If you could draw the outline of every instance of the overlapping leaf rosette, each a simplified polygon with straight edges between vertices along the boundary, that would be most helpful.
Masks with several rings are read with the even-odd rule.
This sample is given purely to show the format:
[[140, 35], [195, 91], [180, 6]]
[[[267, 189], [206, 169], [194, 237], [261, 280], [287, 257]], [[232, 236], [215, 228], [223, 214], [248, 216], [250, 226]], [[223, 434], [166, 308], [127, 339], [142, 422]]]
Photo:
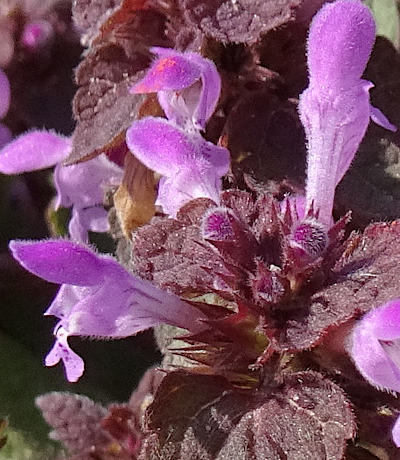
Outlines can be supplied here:
[[[340, 0], [323, 6], [311, 23], [307, 45], [308, 86], [299, 96], [298, 111], [307, 141], [306, 187], [289, 179], [260, 182], [241, 163], [232, 126], [240, 126], [238, 119], [253, 115], [255, 128], [260, 129], [258, 117], [242, 108], [269, 97], [278, 109], [268, 110], [270, 123], [277, 114], [293, 117], [294, 102], [288, 98], [278, 104], [276, 82], [281, 78], [254, 61], [271, 29], [290, 20], [300, 23], [300, 2], [283, 2], [274, 17], [274, 2], [237, 2], [236, 16], [230, 12], [231, 2], [180, 2], [155, 5], [124, 0], [103, 20], [86, 1], [75, 4], [75, 20], [91, 25], [84, 39], [90, 50], [75, 73], [80, 87], [73, 103], [78, 124], [71, 139], [44, 131], [26, 133], [3, 148], [0, 158], [0, 170], [8, 174], [55, 166], [54, 180], [58, 195], [57, 206], [73, 207], [68, 239], [10, 242], [13, 256], [30, 272], [62, 287], [45, 314], [57, 317], [55, 343], [44, 362], [50, 367], [62, 360], [69, 381], [77, 381], [84, 371], [84, 360], [70, 348], [68, 337], [123, 338], [155, 326], [166, 358], [158, 370], [149, 370], [129, 404], [104, 408], [72, 394], [48, 394], [36, 401], [53, 430], [52, 437], [63, 442], [74, 458], [205, 459], [285, 459], [398, 458], [400, 405], [391, 393], [400, 391], [399, 346], [400, 335], [399, 254], [400, 223], [396, 221], [370, 224], [363, 232], [350, 230], [351, 211], [336, 220], [333, 216], [335, 189], [348, 170], [371, 120], [388, 131], [397, 131], [381, 111], [370, 103], [371, 82], [361, 79], [375, 41], [375, 24], [370, 11], [358, 0]], [[118, 261], [110, 255], [97, 253], [88, 243], [91, 231], [110, 231], [119, 242]], [[106, 209], [103, 197], [113, 191], [112, 210]], [[265, 154], [262, 168], [268, 168], [269, 158]], [[233, 102], [243, 91], [246, 98]]]

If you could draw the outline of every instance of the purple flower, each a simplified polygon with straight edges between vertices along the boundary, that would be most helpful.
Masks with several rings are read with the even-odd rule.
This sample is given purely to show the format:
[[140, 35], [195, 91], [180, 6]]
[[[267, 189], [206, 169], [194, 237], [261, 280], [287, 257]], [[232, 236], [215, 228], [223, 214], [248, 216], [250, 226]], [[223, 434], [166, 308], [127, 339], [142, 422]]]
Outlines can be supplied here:
[[157, 92], [160, 104], [169, 120], [184, 128], [190, 128], [191, 124], [196, 130], [204, 130], [207, 121], [213, 113], [219, 98], [221, 86], [220, 78], [214, 63], [198, 54], [190, 52], [182, 53], [172, 49], [155, 47], [150, 50], [158, 56], [149, 69], [144, 78], [132, 87], [131, 92], [136, 93], [150, 93]]
[[68, 336], [91, 336], [105, 338], [120, 338], [130, 336], [161, 323], [165, 323], [197, 332], [205, 328], [200, 320], [205, 318], [199, 311], [174, 295], [160, 290], [148, 282], [133, 276], [114, 259], [107, 255], [99, 255], [83, 245], [64, 240], [49, 240], [36, 242], [22, 241], [11, 241], [10, 248], [15, 259], [28, 271], [50, 282], [61, 284], [60, 290], [45, 314], [55, 316], [59, 319], [54, 332], [56, 342], [44, 361], [47, 366], [52, 366], [63, 360], [68, 380], [72, 382], [77, 381], [84, 371], [84, 361], [68, 345]]
[[[0, 119], [4, 118], [7, 113], [9, 109], [11, 96], [10, 85], [9, 81], [5, 73], [0, 69]], [[4, 125], [0, 122], [0, 148], [7, 144], [11, 139], [11, 133], [9, 129]]]
[[159, 56], [142, 79], [131, 90], [135, 93], [158, 92], [159, 101], [164, 110], [168, 120], [150, 117], [133, 123], [127, 134], [127, 145], [134, 155], [149, 168], [163, 176], [160, 181], [157, 202], [163, 208], [164, 212], [174, 217], [183, 204], [195, 198], [204, 197], [211, 199], [219, 205], [219, 196], [222, 186], [221, 179], [229, 170], [229, 151], [204, 140], [200, 133], [215, 109], [219, 96], [221, 84], [219, 75], [213, 63], [196, 53], [180, 53], [172, 49], [152, 48], [153, 52]]
[[47, 21], [42, 19], [43, 20], [39, 20], [28, 22], [24, 27], [20, 38], [21, 44], [32, 52], [36, 52], [49, 42], [54, 35], [54, 30], [51, 24]]
[[195, 198], [204, 197], [212, 199], [215, 203], [219, 204], [219, 193], [222, 187], [221, 177], [229, 171], [229, 153], [225, 148], [219, 147], [207, 141], [198, 133], [188, 133], [164, 119], [149, 117], [133, 123], [127, 132], [127, 144], [129, 148], [140, 161], [151, 169], [162, 175], [159, 185], [157, 203], [162, 206], [165, 213], [174, 216], [183, 204]]
[[[367, 313], [357, 324], [352, 331], [349, 352], [359, 371], [368, 382], [379, 389], [400, 392], [400, 297], [387, 303]], [[395, 444], [400, 448], [400, 420], [398, 420], [394, 426], [392, 434]]]
[[57, 192], [56, 207], [72, 207], [72, 217], [69, 224], [69, 231], [72, 238], [78, 241], [86, 242], [88, 238], [88, 230], [99, 232], [106, 232], [109, 227], [106, 210], [102, 206], [105, 187], [116, 186], [121, 182], [123, 173], [121, 168], [107, 159], [106, 155], [101, 155], [89, 161], [70, 166], [63, 166], [62, 163], [69, 154], [71, 147], [71, 139], [50, 132], [42, 131], [33, 131], [19, 137], [4, 147], [0, 153], [0, 171], [6, 174], [15, 174], [47, 168], [55, 165], [54, 179]]
[[306, 193], [307, 209], [314, 205], [314, 209], [319, 212], [319, 220], [330, 227], [335, 188], [349, 167], [368, 126], [370, 118], [376, 123], [392, 131], [397, 130], [379, 110], [370, 104], [369, 91], [373, 86], [371, 82], [361, 79], [362, 74], [368, 61], [375, 38], [375, 24], [370, 10], [358, 0], [341, 0], [325, 5], [314, 18], [311, 25], [308, 41], [309, 86], [300, 96], [299, 111], [308, 142], [308, 159]]
[[391, 301], [367, 313], [357, 324], [352, 332], [350, 353], [358, 369], [365, 379], [372, 385], [378, 388], [400, 392], [400, 298]]

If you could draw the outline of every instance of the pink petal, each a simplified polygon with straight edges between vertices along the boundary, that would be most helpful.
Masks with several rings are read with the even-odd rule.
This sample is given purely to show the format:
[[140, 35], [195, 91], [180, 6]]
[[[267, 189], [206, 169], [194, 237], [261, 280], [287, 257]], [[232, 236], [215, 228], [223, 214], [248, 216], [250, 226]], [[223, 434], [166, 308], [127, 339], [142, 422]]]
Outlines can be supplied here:
[[105, 191], [107, 187], [117, 186], [121, 183], [123, 175], [123, 169], [118, 166], [107, 158], [105, 154], [99, 156], [86, 162], [68, 166], [57, 165], [55, 170], [54, 177], [55, 184], [58, 194], [56, 203], [56, 207], [62, 206], [69, 207], [73, 205], [82, 208], [102, 204]]
[[395, 132], [397, 131], [397, 127], [389, 122], [389, 121], [385, 115], [377, 108], [371, 105], [370, 107], [371, 111], [371, 117], [372, 121], [382, 127], [388, 130]]
[[71, 147], [71, 142], [69, 138], [51, 132], [41, 131], [32, 131], [17, 138], [2, 149], [0, 153], [0, 172], [7, 174], [16, 174], [48, 168], [64, 160], [67, 156]]
[[72, 212], [72, 216], [68, 228], [71, 239], [80, 242], [89, 242], [88, 231], [98, 232], [100, 233], [109, 231], [108, 212], [103, 207], [95, 206], [87, 208], [79, 208], [75, 206]]
[[400, 447], [400, 416], [399, 416], [396, 421], [392, 429], [392, 438], [394, 442], [397, 447]]
[[57, 327], [56, 337], [56, 341], [53, 347], [45, 358], [45, 365], [50, 367], [56, 365], [61, 360], [63, 361], [65, 368], [67, 378], [69, 382], [77, 382], [84, 372], [84, 362], [81, 357], [74, 352], [70, 347], [68, 343], [68, 333], [61, 327]]
[[126, 135], [128, 147], [135, 156], [145, 165], [149, 168], [163, 175], [168, 176], [174, 175], [178, 171], [188, 165], [193, 158], [195, 158], [197, 153], [195, 147], [190, 138], [184, 131], [179, 129], [166, 120], [161, 118], [148, 117], [141, 120], [134, 122], [128, 130]]
[[360, 79], [367, 63], [375, 40], [375, 22], [369, 9], [360, 0], [340, 0], [325, 5], [314, 17], [310, 29], [307, 54], [310, 77], [310, 85], [315, 85], [326, 88], [348, 88]]
[[161, 91], [180, 90], [191, 86], [194, 82], [200, 78], [201, 71], [199, 67], [186, 58], [184, 54], [172, 50], [154, 47], [150, 50], [159, 56], [153, 63], [147, 72], [144, 78], [134, 85], [131, 89], [131, 93], [149, 93]]
[[53, 37], [54, 33], [53, 27], [48, 21], [42, 20], [35, 21], [29, 22], [25, 25], [20, 38], [22, 45], [30, 50], [30, 51], [35, 52], [47, 43]]
[[14, 240], [10, 242], [9, 246], [15, 259], [27, 270], [36, 275], [50, 282], [61, 284], [72, 284], [78, 286], [89, 286], [100, 282], [104, 277], [104, 270], [108, 265], [108, 261], [101, 259], [94, 253], [88, 249], [70, 241], [64, 240], [46, 240], [34, 242]]
[[378, 388], [400, 392], [400, 349], [399, 345], [400, 333], [400, 299], [396, 299], [367, 313], [357, 324], [354, 329], [351, 336], [350, 354], [360, 372], [367, 381]]
[[204, 130], [207, 121], [214, 112], [219, 98], [221, 87], [220, 77], [214, 63], [197, 53], [189, 52], [182, 53], [172, 49], [155, 47], [150, 50], [159, 56], [147, 72], [143, 79], [133, 86], [130, 92], [137, 93], [157, 92], [159, 101], [168, 119], [183, 127], [190, 124], [193, 129]]

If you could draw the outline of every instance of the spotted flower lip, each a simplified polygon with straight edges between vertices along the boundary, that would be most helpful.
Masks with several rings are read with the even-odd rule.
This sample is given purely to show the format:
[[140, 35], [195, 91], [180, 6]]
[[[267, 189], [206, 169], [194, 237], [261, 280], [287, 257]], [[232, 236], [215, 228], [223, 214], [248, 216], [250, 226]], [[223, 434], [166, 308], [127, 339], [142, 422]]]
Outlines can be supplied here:
[[131, 89], [131, 93], [148, 93], [157, 92], [159, 101], [168, 119], [180, 126], [188, 128], [192, 125], [194, 129], [204, 130], [206, 123], [215, 110], [220, 95], [221, 85], [220, 78], [214, 63], [197, 53], [189, 52], [183, 53], [167, 48], [154, 47], [150, 49], [157, 57], [142, 80], [135, 84]]
[[86, 162], [70, 166], [63, 166], [62, 162], [67, 158], [71, 148], [71, 142], [70, 138], [46, 131], [32, 131], [20, 136], [4, 147], [0, 153], [0, 172], [7, 174], [15, 174], [42, 169], [55, 166], [54, 175], [55, 186], [57, 191], [56, 207], [72, 207], [72, 217], [69, 224], [69, 231], [72, 238], [77, 241], [88, 242], [88, 231], [103, 232], [107, 231], [109, 227], [107, 213], [102, 205], [105, 186], [117, 186], [122, 180], [123, 170], [112, 162], [108, 160], [104, 154]]
[[310, 29], [307, 48], [308, 52], [309, 86], [300, 96], [299, 109], [300, 118], [304, 126], [308, 144], [307, 178], [306, 189], [306, 208], [314, 207], [319, 213], [319, 220], [327, 226], [331, 225], [332, 212], [335, 189], [350, 165], [368, 126], [370, 118], [376, 123], [387, 129], [395, 131], [396, 127], [391, 124], [380, 110], [370, 105], [369, 90], [374, 86], [371, 82], [360, 79], [369, 58], [375, 38], [375, 24], [370, 10], [358, 0], [340, 0], [325, 5], [313, 19]]
[[146, 281], [132, 275], [110, 256], [97, 254], [84, 245], [65, 240], [25, 241], [10, 241], [10, 249], [15, 259], [28, 271], [50, 282], [61, 284], [60, 290], [45, 314], [55, 316], [59, 319], [54, 332], [56, 342], [44, 361], [47, 366], [52, 366], [63, 360], [68, 380], [75, 383], [84, 372], [84, 361], [68, 345], [68, 336], [92, 336], [100, 338], [121, 338], [129, 336], [159, 324], [164, 323], [187, 329], [195, 333], [204, 329], [203, 316], [199, 311], [173, 294], [162, 291]]

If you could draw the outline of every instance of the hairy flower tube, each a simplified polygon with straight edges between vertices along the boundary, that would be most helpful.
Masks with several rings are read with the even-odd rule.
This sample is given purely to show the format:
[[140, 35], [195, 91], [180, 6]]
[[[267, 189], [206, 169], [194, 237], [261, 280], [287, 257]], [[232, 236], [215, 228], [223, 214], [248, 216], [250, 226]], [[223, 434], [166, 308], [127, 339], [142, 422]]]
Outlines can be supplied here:
[[88, 242], [88, 231], [104, 232], [109, 229], [107, 213], [102, 204], [104, 191], [107, 186], [116, 186], [121, 182], [123, 173], [121, 168], [107, 159], [106, 155], [101, 155], [89, 161], [70, 166], [63, 166], [62, 163], [69, 154], [71, 147], [70, 139], [51, 132], [41, 131], [33, 131], [19, 137], [4, 147], [0, 153], [0, 172], [7, 174], [15, 174], [47, 168], [55, 165], [54, 180], [57, 193], [55, 207], [72, 207], [72, 217], [69, 223], [69, 233], [74, 240]]
[[220, 78], [213, 63], [195, 53], [180, 53], [170, 49], [152, 48], [153, 52], [157, 53], [159, 57], [150, 68], [144, 78], [132, 88], [132, 92], [158, 92], [159, 101], [164, 110], [168, 120], [150, 117], [134, 122], [127, 132], [127, 145], [134, 155], [145, 165], [163, 176], [159, 184], [157, 203], [163, 208], [164, 212], [174, 217], [182, 205], [192, 199], [200, 197], [210, 198], [218, 204], [221, 187], [221, 179], [229, 170], [230, 159], [228, 150], [205, 140], [200, 133], [214, 110], [218, 100], [220, 89]]
[[[8, 111], [9, 110], [11, 94], [10, 89], [10, 84], [8, 79], [5, 73], [0, 69], [0, 119], [4, 118]], [[8, 142], [10, 141], [11, 137], [11, 133], [9, 129], [4, 125], [0, 122], [0, 147], [4, 146]]]
[[[400, 299], [396, 299], [380, 306], [366, 314], [357, 324], [352, 331], [349, 349], [350, 354], [360, 372], [369, 383], [379, 389], [393, 391], [400, 393]], [[400, 448], [400, 421], [398, 420], [393, 429], [392, 433], [395, 444]]]
[[396, 129], [379, 110], [370, 104], [369, 90], [373, 87], [372, 83], [361, 78], [369, 58], [375, 38], [375, 22], [369, 9], [358, 0], [340, 0], [331, 4], [325, 5], [313, 19], [310, 29], [307, 48], [308, 52], [309, 86], [300, 96], [299, 109], [300, 117], [305, 129], [308, 145], [306, 196], [306, 209], [313, 207], [319, 214], [319, 220], [329, 227], [331, 223], [335, 189], [350, 165], [368, 126], [370, 118], [384, 128], [395, 131]]
[[65, 240], [49, 240], [36, 242], [24, 241], [10, 241], [10, 248], [14, 257], [25, 269], [49, 282], [61, 284], [60, 290], [45, 314], [56, 316], [59, 320], [54, 331], [56, 342], [44, 361], [47, 366], [52, 366], [63, 360], [68, 380], [74, 382], [78, 380], [84, 371], [84, 361], [68, 345], [68, 336], [92, 336], [100, 338], [121, 338], [130, 336], [161, 323], [165, 323], [197, 332], [204, 328], [200, 320], [204, 318], [199, 311], [173, 294], [162, 291], [146, 281], [132, 275], [110, 256], [97, 254], [86, 246]]

